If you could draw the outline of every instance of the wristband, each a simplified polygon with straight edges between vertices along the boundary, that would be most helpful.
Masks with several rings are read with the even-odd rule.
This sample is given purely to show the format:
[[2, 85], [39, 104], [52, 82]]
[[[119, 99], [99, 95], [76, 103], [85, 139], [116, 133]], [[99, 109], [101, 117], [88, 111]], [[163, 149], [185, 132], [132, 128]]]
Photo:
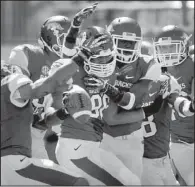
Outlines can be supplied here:
[[124, 94], [123, 92], [119, 91], [119, 89], [107, 83], [105, 87], [105, 89], [104, 93], [110, 97], [115, 103], [118, 103], [122, 98]]
[[79, 66], [84, 63], [84, 59], [78, 54], [76, 54], [76, 55], [72, 57], [72, 60]]

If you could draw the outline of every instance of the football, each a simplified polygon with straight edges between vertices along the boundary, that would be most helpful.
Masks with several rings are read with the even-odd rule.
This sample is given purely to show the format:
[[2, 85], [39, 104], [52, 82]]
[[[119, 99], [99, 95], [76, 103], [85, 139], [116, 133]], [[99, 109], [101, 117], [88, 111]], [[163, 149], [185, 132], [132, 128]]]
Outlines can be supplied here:
[[63, 93], [63, 104], [64, 104], [67, 111], [74, 119], [80, 123], [86, 123], [89, 119], [91, 115], [92, 106], [89, 94], [81, 87], [77, 85], [73, 85], [71, 89], [68, 91]]

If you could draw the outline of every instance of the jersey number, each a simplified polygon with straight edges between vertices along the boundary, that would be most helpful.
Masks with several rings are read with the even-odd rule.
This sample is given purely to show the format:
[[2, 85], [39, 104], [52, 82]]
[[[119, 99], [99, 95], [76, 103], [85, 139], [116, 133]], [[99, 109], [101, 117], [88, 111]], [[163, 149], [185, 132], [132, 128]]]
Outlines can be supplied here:
[[[153, 121], [154, 118], [152, 114], [151, 116], [148, 117], [148, 121], [143, 121], [142, 124], [143, 130], [143, 134], [145, 138], [155, 135], [155, 134], [157, 131], [155, 123]], [[148, 132], [147, 128], [148, 126], [149, 130]]]
[[91, 117], [96, 118], [100, 117], [101, 119], [103, 116], [103, 110], [107, 108], [108, 107], [109, 97], [107, 95], [103, 95], [102, 97], [98, 94], [96, 95], [92, 95], [91, 99], [92, 105], [92, 113]]

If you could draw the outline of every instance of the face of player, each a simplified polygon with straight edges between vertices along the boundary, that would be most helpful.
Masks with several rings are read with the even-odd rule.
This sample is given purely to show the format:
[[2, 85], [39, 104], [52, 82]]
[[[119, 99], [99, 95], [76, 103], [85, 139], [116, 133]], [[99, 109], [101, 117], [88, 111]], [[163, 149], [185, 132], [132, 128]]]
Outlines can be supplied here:
[[135, 38], [136, 39], [124, 39], [114, 38], [115, 44], [117, 48], [117, 61], [124, 63], [129, 63], [134, 62], [137, 58], [137, 57], [141, 50], [141, 44], [140, 40]]
[[102, 78], [104, 78], [108, 77], [112, 75], [115, 69], [116, 65], [115, 55], [111, 54], [112, 55], [102, 56], [91, 56], [89, 59], [88, 63], [85, 63], [85, 67], [84, 65], [85, 70], [88, 74], [92, 74]]
[[170, 42], [156, 42], [155, 45], [155, 53], [154, 51], [155, 56], [160, 62], [163, 67], [167, 67], [176, 65], [180, 64], [183, 58], [183, 55], [185, 55], [185, 47], [182, 41], [175, 41]]

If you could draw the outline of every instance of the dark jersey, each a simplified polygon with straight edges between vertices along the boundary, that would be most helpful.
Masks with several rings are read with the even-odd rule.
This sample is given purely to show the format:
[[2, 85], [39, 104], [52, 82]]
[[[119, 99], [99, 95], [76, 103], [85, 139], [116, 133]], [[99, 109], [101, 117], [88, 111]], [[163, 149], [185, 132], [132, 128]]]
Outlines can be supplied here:
[[[49, 72], [51, 64], [48, 56], [43, 50], [43, 49], [38, 46], [27, 44], [22, 44], [24, 45], [19, 45], [12, 49], [9, 59], [8, 63], [19, 66], [29, 77], [33, 82], [39, 79], [39, 78], [43, 78], [47, 76]], [[44, 105], [43, 107], [44, 98], [39, 98], [41, 99], [34, 99], [33, 102], [35, 113], [42, 113]]]
[[[177, 98], [179, 97], [181, 98], [178, 93], [172, 93], [171, 95], [165, 98], [159, 111], [155, 114], [150, 116], [146, 119], [144, 120], [142, 124], [144, 135], [144, 157], [153, 159], [154, 158], [160, 158], [166, 156], [169, 150], [170, 136], [170, 128], [172, 124], [170, 122], [170, 114], [172, 110], [173, 107], [175, 111], [177, 115], [182, 113], [183, 108], [181, 107], [183, 106], [181, 101], [178, 102]], [[151, 89], [154, 94], [154, 92], [158, 93], [154, 96], [157, 97], [160, 90], [160, 82], [157, 81], [152, 84], [152, 88]], [[175, 102], [177, 102], [179, 107], [174, 107], [175, 106]]]
[[25, 155], [29, 157], [31, 157], [31, 131], [30, 126], [32, 122], [33, 111], [32, 108], [31, 102], [27, 101], [18, 100], [14, 98], [14, 94], [18, 87], [30, 83], [31, 81], [29, 78], [23, 75], [19, 74], [12, 74], [2, 79], [1, 84], [1, 156], [12, 155]]
[[[194, 143], [194, 116], [189, 117], [185, 117], [181, 116], [173, 109], [171, 109], [169, 115], [169, 122], [171, 125], [171, 140], [174, 142], [183, 141], [189, 143]], [[194, 63], [191, 58], [188, 57], [184, 62], [176, 66], [168, 68], [168, 72], [175, 77], [182, 88], [182, 92], [181, 94], [182, 96], [187, 97], [191, 94], [192, 90], [191, 89], [192, 85], [192, 81], [194, 78]]]
[[[154, 80], [158, 80], [159, 77], [161, 73], [160, 65], [159, 64], [155, 62], [153, 58], [149, 56], [140, 56], [137, 61], [126, 65], [121, 68], [117, 70], [117, 77], [114, 84], [118, 88], [123, 91], [129, 91], [135, 95], [135, 100], [134, 105], [131, 109], [139, 108], [143, 106], [148, 105], [152, 103], [154, 97], [148, 97], [148, 90], [150, 89], [150, 85]], [[132, 132], [141, 128], [141, 121], [139, 122], [129, 124], [129, 129], [128, 127], [128, 123], [124, 125], [110, 127], [106, 128], [106, 132], [109, 132], [110, 135], [117, 136], [127, 135], [132, 133]], [[123, 112], [122, 108], [119, 112]]]
[[169, 122], [167, 118], [167, 115], [170, 109], [167, 101], [164, 101], [161, 108], [159, 112], [155, 114], [150, 116], [142, 122], [142, 124], [144, 135], [144, 157], [149, 158], [160, 158], [166, 156], [169, 150], [170, 136], [170, 126]]
[[19, 66], [20, 67], [27, 73], [29, 77], [33, 82], [37, 80], [41, 77], [43, 77], [47, 76], [50, 68], [50, 63], [47, 55], [43, 50], [43, 49], [37, 46], [28, 44], [25, 44], [17, 46], [16, 47], [12, 49], [9, 59], [8, 63]]
[[[107, 108], [108, 106], [109, 101], [109, 97], [107, 95], [103, 94], [98, 94], [100, 93], [95, 91], [97, 90], [89, 90], [88, 92], [91, 97], [92, 107], [92, 114], [90, 120], [85, 124], [80, 124], [75, 121], [72, 117], [67, 117], [69, 118], [65, 119], [61, 126], [61, 137], [67, 138], [80, 139], [90, 141], [102, 141], [103, 131], [101, 124], [97, 121], [102, 120], [103, 114], [103, 110]], [[83, 78], [87, 75], [83, 68], [84, 67], [80, 67], [79, 72], [78, 71], [74, 77], [73, 76], [74, 84], [75, 84], [80, 86], [85, 89], [85, 87], [83, 83]]]

